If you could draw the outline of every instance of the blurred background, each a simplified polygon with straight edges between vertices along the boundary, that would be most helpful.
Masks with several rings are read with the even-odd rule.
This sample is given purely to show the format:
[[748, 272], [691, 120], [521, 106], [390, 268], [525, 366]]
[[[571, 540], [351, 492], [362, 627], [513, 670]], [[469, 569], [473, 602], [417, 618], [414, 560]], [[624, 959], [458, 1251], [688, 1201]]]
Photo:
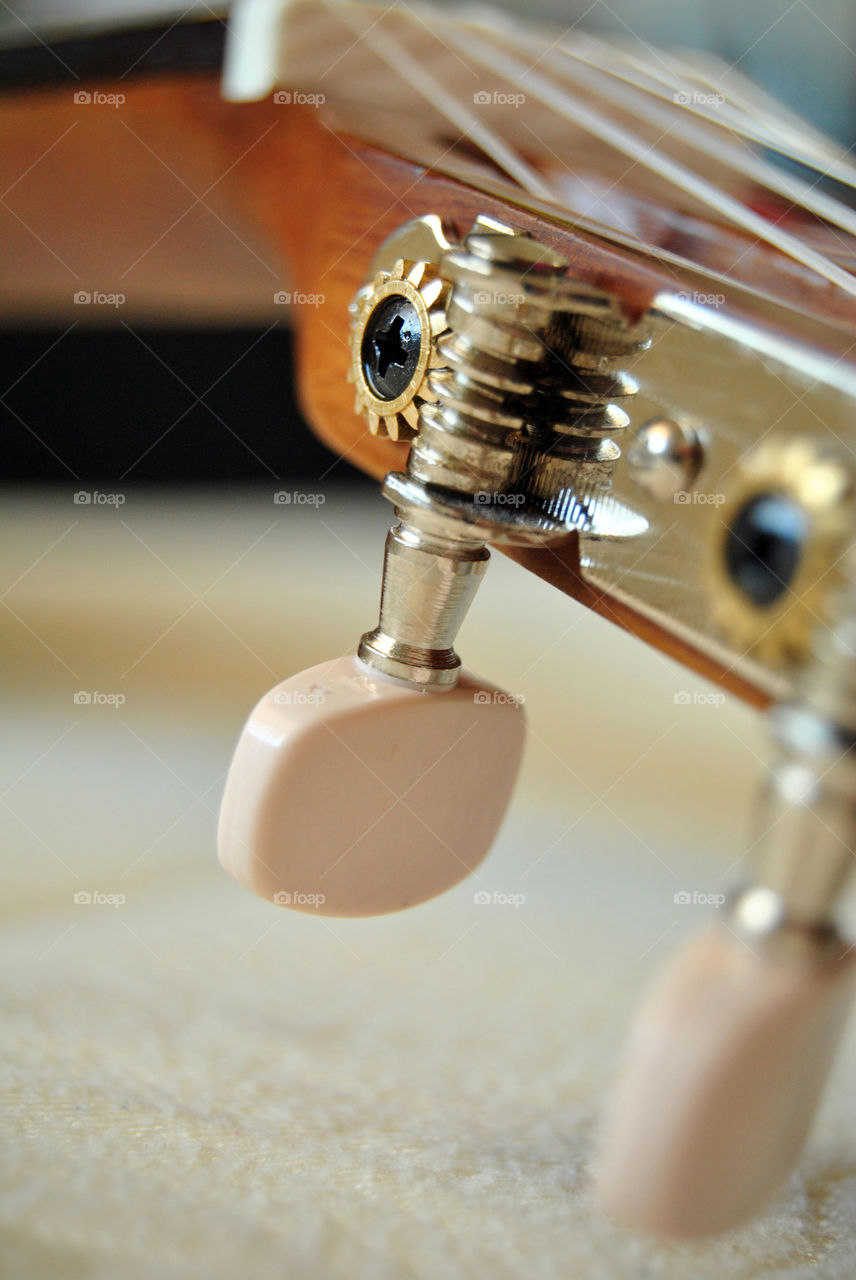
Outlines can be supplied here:
[[[631, 1239], [598, 1218], [586, 1181], [599, 1108], [639, 988], [683, 937], [698, 929], [748, 863], [751, 804], [767, 747], [760, 717], [496, 555], [458, 646], [470, 667], [525, 699], [531, 734], [520, 785], [499, 842], [477, 877], [421, 909], [381, 920], [332, 922], [274, 909], [227, 881], [215, 863], [216, 811], [233, 744], [253, 701], [285, 676], [349, 649], [376, 617], [388, 507], [372, 484], [316, 441], [298, 411], [285, 267], [255, 230], [236, 221], [215, 163], [189, 153], [170, 121], [151, 121], [157, 155], [119, 124], [57, 130], [28, 105], [31, 86], [97, 83], [105, 55], [139, 71], [219, 64], [224, 30], [209, 5], [19, 3], [0, 6], [0, 232], [6, 255], [0, 280], [0, 640], [4, 709], [0, 822], [4, 883], [0, 951], [9, 1132], [0, 1174], [4, 1274], [21, 1277], [422, 1277], [734, 1277], [851, 1275], [856, 1237], [852, 1035], [810, 1149], [772, 1214], [723, 1243], [676, 1247]], [[613, 1], [535, 6], [561, 23], [719, 52], [849, 147], [856, 137], [856, 11], [847, 3]], [[122, 198], [126, 164], [146, 177], [136, 206]], [[516, 897], [518, 907], [475, 905], [474, 890]], [[91, 36], [119, 18], [109, 49]]]

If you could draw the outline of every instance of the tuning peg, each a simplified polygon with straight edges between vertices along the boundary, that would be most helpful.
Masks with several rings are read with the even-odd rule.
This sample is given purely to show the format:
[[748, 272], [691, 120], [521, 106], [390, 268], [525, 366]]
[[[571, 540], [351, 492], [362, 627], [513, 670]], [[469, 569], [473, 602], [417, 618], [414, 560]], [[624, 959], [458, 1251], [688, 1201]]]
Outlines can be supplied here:
[[854, 958], [827, 938], [788, 955], [786, 947], [753, 949], [750, 941], [719, 925], [692, 941], [649, 991], [630, 1036], [624, 1073], [611, 1107], [598, 1173], [600, 1196], [607, 1211], [624, 1225], [662, 1236], [691, 1237], [715, 1234], [737, 1225], [757, 1213], [781, 1187], [799, 1155], [814, 1114], [851, 1003], [856, 977]]
[[510, 798], [522, 754], [525, 716], [517, 699], [463, 672], [452, 643], [488, 563], [489, 553], [463, 522], [407, 502], [407, 477], [388, 477], [387, 487], [408, 517], [393, 526], [387, 538], [379, 625], [363, 637], [356, 654], [319, 665], [276, 686], [256, 706], [240, 738], [227, 780], [219, 826], [219, 850], [222, 866], [247, 887], [279, 904], [330, 915], [359, 916], [395, 911], [438, 895], [472, 872], [490, 848]]
[[525, 718], [519, 699], [464, 672], [452, 644], [489, 561], [476, 508], [449, 494], [444, 501], [402, 475], [391, 475], [385, 487], [400, 517], [387, 537], [379, 624], [362, 638], [357, 654], [335, 659], [290, 678], [266, 694], [253, 711], [239, 741], [227, 779], [219, 825], [219, 854], [223, 867], [248, 888], [277, 903], [322, 915], [359, 916], [391, 912], [427, 900], [456, 884], [477, 866], [492, 844], [510, 798], [522, 754]]
[[[451, 251], [434, 221], [422, 219], [393, 236], [387, 248], [393, 259], [352, 307], [351, 375], [370, 429], [400, 439], [416, 434], [405, 473], [391, 473], [383, 486], [399, 517], [387, 537], [379, 624], [360, 641], [358, 652], [288, 679], [261, 699], [243, 730], [227, 780], [219, 827], [220, 861], [242, 884], [283, 905], [335, 915], [366, 915], [397, 910], [437, 895], [473, 870], [489, 849], [509, 800], [522, 752], [524, 716], [518, 699], [461, 671], [453, 642], [488, 563], [487, 544], [564, 544], [574, 536], [566, 523], [551, 513], [551, 502], [565, 499], [568, 467], [578, 468], [588, 457], [578, 424], [568, 441], [543, 439], [550, 484], [535, 485], [539, 452], [520, 452], [536, 407], [531, 373], [548, 359], [547, 333], [580, 310], [602, 326], [615, 322], [607, 298], [573, 285], [558, 254], [489, 220], [480, 220], [463, 246]], [[591, 427], [591, 495], [596, 494], [612, 456], [602, 450], [613, 419], [590, 393], [584, 419]], [[440, 267], [417, 258], [434, 237]], [[486, 272], [496, 288], [485, 291]]]
[[758, 808], [756, 840], [757, 879], [733, 898], [722, 922], [688, 945], [648, 992], [629, 1038], [623, 1071], [607, 1116], [596, 1175], [600, 1197], [607, 1211], [623, 1224], [651, 1233], [680, 1237], [712, 1235], [742, 1223], [766, 1204], [792, 1171], [810, 1125], [856, 988], [856, 953], [839, 938], [831, 912], [852, 864], [856, 819], [856, 758], [853, 624], [846, 587], [836, 603], [842, 614], [836, 625], [820, 628], [792, 704], [775, 708], [769, 720], [777, 751]]

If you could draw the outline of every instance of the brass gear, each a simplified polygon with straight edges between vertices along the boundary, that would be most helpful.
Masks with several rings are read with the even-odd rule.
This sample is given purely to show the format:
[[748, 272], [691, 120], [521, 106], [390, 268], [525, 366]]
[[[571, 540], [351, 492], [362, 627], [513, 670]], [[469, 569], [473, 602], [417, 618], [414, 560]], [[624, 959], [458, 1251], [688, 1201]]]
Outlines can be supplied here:
[[[351, 360], [349, 378], [356, 386], [355, 411], [365, 418], [372, 434], [398, 441], [409, 441], [416, 435], [420, 403], [437, 399], [428, 384], [428, 372], [444, 366], [437, 352], [437, 341], [447, 330], [446, 307], [450, 286], [441, 278], [435, 264], [422, 260], [397, 259], [391, 271], [379, 271], [372, 283], [359, 291], [351, 304], [352, 319], [350, 336]], [[418, 356], [405, 388], [392, 399], [379, 395], [367, 376], [364, 346], [370, 323], [380, 308], [396, 297], [400, 297], [413, 308], [418, 318], [420, 336]]]
[[[844, 574], [844, 553], [853, 538], [853, 474], [840, 458], [808, 439], [798, 437], [762, 445], [742, 464], [741, 478], [722, 509], [709, 548], [708, 563], [715, 623], [730, 643], [773, 665], [801, 662], [807, 657], [815, 629], [829, 620], [830, 607]], [[728, 540], [740, 546], [738, 522], [751, 511], [753, 502], [784, 500], [797, 528], [802, 528], [792, 571], [771, 601], [762, 603], [743, 590], [728, 567]]]

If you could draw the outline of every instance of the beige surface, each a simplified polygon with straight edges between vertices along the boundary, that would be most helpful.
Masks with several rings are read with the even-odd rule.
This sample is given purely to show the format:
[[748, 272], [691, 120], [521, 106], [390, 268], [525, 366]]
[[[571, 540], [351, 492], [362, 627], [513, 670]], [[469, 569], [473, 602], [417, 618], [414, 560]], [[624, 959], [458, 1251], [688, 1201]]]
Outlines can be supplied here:
[[[324, 506], [274, 505], [270, 490], [220, 499], [129, 491], [123, 507], [73, 505], [71, 490], [5, 500], [1, 538], [5, 725], [3, 974], [9, 1119], [3, 1164], [6, 1273], [16, 1277], [501, 1277], [849, 1277], [856, 1273], [856, 1114], [851, 1083], [856, 1052], [852, 1029], [821, 1118], [783, 1201], [762, 1221], [715, 1245], [662, 1247], [615, 1230], [593, 1208], [587, 1180], [594, 1128], [631, 1008], [644, 981], [712, 908], [674, 902], [675, 892], [721, 893], [723, 870], [741, 854], [762, 731], [748, 710], [694, 701], [706, 688], [496, 556], [459, 644], [468, 667], [525, 698], [531, 733], [520, 791], [495, 849], [474, 878], [426, 906], [378, 920], [325, 920], [278, 910], [240, 890], [216, 865], [215, 811], [233, 742], [253, 702], [277, 679], [345, 649], [375, 617], [386, 504], [329, 491]], [[74, 705], [76, 690], [124, 694], [124, 705]], [[125, 895], [124, 904], [74, 904], [78, 891]], [[526, 897], [522, 904], [475, 904], [475, 891]]]

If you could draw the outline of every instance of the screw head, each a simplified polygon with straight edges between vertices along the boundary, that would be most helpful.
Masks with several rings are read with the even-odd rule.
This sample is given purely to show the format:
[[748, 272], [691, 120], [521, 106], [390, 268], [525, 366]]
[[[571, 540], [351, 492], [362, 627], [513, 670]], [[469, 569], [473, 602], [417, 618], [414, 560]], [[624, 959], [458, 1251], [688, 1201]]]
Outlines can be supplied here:
[[407, 391], [418, 367], [422, 343], [422, 324], [416, 308], [411, 301], [402, 294], [393, 294], [379, 303], [366, 322], [361, 348], [362, 369], [366, 381], [374, 394], [381, 400], [392, 401]]
[[806, 512], [788, 495], [772, 492], [751, 497], [737, 513], [727, 533], [724, 550], [726, 569], [732, 582], [754, 606], [765, 607], [777, 602], [789, 589], [794, 578], [809, 528]]
[[436, 397], [429, 385], [429, 373], [440, 371], [439, 346], [448, 329], [446, 308], [450, 287], [432, 262], [398, 259], [391, 270], [380, 269], [371, 283], [361, 289], [351, 304], [350, 357], [349, 377], [356, 387], [355, 411], [365, 418], [372, 434], [399, 442], [412, 440], [417, 434], [421, 407]]
[[816, 637], [830, 624], [843, 583], [847, 580], [846, 551], [852, 543], [855, 489], [852, 471], [838, 451], [824, 441], [809, 437], [790, 436], [763, 442], [740, 459], [734, 490], [709, 522], [708, 564], [712, 617], [725, 639], [743, 653], [751, 652], [754, 659], [779, 666], [807, 661]]

